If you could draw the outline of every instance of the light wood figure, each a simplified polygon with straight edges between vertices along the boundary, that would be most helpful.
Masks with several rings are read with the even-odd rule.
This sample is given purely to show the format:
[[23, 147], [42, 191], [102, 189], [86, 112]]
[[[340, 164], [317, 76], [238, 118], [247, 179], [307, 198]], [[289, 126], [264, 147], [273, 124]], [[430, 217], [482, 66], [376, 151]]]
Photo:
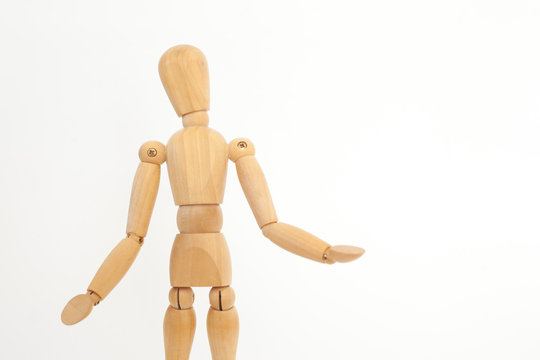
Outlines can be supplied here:
[[83, 320], [99, 302], [106, 297], [126, 273], [137, 255], [146, 235], [158, 190], [161, 164], [166, 162], [175, 204], [179, 206], [177, 221], [179, 232], [175, 237], [171, 252], [169, 306], [165, 312], [164, 327], [165, 354], [167, 360], [188, 360], [195, 331], [194, 296], [191, 287], [210, 287], [210, 306], [207, 318], [207, 330], [213, 360], [233, 360], [236, 356], [239, 323], [237, 310], [234, 305], [235, 293], [231, 287], [232, 271], [228, 246], [222, 232], [222, 214], [220, 205], [223, 201], [228, 160], [234, 161], [242, 188], [263, 235], [282, 248], [300, 256], [326, 264], [351, 261], [361, 256], [365, 250], [352, 246], [331, 246], [313, 235], [294, 226], [279, 222], [263, 172], [255, 157], [255, 147], [249, 139], [239, 138], [227, 143], [221, 134], [208, 127], [209, 93], [209, 80], [207, 63], [204, 54], [193, 46], [182, 45], [173, 47], [164, 53], [159, 64], [159, 73], [166, 92], [176, 112], [182, 119], [184, 128], [172, 135], [166, 146], [156, 141], [146, 142], [139, 150], [140, 163], [133, 184], [125, 238], [108, 255], [88, 287], [87, 293], [76, 296], [66, 304], [61, 316], [62, 323], [71, 325]]

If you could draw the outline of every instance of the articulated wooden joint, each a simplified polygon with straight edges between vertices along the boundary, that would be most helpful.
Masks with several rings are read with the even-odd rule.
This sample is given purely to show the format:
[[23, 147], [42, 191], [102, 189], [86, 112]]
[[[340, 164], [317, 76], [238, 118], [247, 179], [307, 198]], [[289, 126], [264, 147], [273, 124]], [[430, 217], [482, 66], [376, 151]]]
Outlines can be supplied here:
[[227, 286], [225, 287], [216, 287], [212, 288], [209, 294], [210, 301], [211, 307], [215, 310], [221, 311], [225, 311], [229, 310], [234, 307], [235, 299], [235, 292], [231, 287]]
[[182, 115], [182, 123], [184, 127], [197, 126], [208, 126], [209, 124], [209, 118], [208, 114], [206, 110], [200, 110], [202, 111], [197, 111]]
[[333, 264], [336, 262], [330, 258], [328, 254], [328, 253], [331, 248], [331, 246], [328, 246], [328, 247], [325, 251], [323, 255], [323, 262], [327, 264]]
[[128, 233], [127, 236], [127, 238], [136, 242], [137, 243], [141, 246], [144, 244], [144, 238], [134, 233]]
[[234, 162], [241, 158], [245, 156], [255, 156], [255, 148], [253, 144], [249, 139], [245, 138], [238, 138], [233, 140], [229, 144], [229, 159]]
[[188, 287], [172, 287], [169, 293], [169, 299], [170, 305], [174, 308], [178, 310], [184, 310], [192, 308], [194, 301], [194, 293], [192, 289]]
[[141, 146], [139, 150], [139, 157], [142, 162], [150, 163], [160, 165], [166, 160], [166, 147], [161, 143], [157, 141], [148, 141]]
[[326, 262], [330, 264], [337, 262], [343, 263], [352, 261], [363, 255], [366, 251], [364, 249], [353, 246], [345, 245], [339, 245], [333, 246], [327, 248], [323, 256]]
[[98, 305], [102, 299], [98, 294], [91, 290], [88, 290], [87, 293], [90, 297], [94, 306]]
[[274, 222], [273, 220], [261, 226], [260, 227], [260, 228], [264, 235], [265, 227], [266, 227], [270, 225], [278, 223], [278, 222], [277, 218]]

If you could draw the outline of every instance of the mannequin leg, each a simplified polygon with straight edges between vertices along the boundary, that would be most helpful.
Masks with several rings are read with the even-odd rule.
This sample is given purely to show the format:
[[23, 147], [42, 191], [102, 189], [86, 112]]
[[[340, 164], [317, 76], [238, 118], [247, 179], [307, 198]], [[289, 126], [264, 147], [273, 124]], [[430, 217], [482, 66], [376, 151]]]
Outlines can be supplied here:
[[233, 289], [228, 287], [214, 287], [210, 292], [210, 302], [211, 306], [207, 318], [207, 328], [209, 341], [213, 360], [235, 360], [238, 340], [239, 324], [237, 309], [234, 307], [235, 295]]
[[195, 313], [193, 307], [194, 295], [191, 288], [172, 288], [169, 294], [170, 305], [166, 312], [164, 320], [164, 334], [165, 354], [166, 360], [188, 360], [192, 345], [195, 331], [196, 321]]

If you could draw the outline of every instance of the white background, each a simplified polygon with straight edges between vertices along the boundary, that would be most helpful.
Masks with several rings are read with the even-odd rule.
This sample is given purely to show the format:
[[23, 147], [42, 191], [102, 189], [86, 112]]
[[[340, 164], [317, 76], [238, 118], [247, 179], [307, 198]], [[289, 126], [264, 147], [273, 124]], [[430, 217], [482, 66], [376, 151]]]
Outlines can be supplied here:
[[[2, 1], [0, 8], [0, 139], [2, 158], [0, 181], [0, 222], [2, 233], [0, 256], [0, 359], [163, 359], [162, 320], [167, 305], [169, 252], [176, 232], [176, 214], [165, 168], [149, 234], [138, 259], [120, 285], [81, 323], [70, 328], [60, 324], [60, 311], [71, 297], [83, 291], [106, 255], [123, 236], [132, 178], [138, 163], [137, 148], [150, 138], [164, 142], [181, 126], [159, 82], [157, 60], [168, 47], [187, 42], [205, 51], [211, 70], [211, 125], [229, 140], [242, 136], [254, 141], [281, 219], [307, 230], [334, 244], [352, 244], [366, 248], [365, 256], [353, 264], [320, 265], [284, 252], [260, 234], [231, 166], [223, 209], [226, 233], [233, 259], [233, 281], [241, 323], [238, 359], [540, 359], [540, 262], [540, 187], [540, 1], [439, 1], [283, 1]], [[195, 289], [198, 326], [191, 359], [210, 359], [205, 327], [208, 289]]]

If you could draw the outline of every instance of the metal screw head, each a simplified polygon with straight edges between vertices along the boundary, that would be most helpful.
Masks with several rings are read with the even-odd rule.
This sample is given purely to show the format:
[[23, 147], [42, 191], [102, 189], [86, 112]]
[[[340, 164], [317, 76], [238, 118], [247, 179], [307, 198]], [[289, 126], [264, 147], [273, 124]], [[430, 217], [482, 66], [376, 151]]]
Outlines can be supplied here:
[[153, 157], [157, 156], [157, 150], [155, 148], [151, 148], [147, 150], [147, 154], [149, 157]]
[[247, 144], [245, 141], [240, 141], [239, 143], [238, 141], [237, 147], [241, 149], [243, 149], [247, 148], [248, 145]]

